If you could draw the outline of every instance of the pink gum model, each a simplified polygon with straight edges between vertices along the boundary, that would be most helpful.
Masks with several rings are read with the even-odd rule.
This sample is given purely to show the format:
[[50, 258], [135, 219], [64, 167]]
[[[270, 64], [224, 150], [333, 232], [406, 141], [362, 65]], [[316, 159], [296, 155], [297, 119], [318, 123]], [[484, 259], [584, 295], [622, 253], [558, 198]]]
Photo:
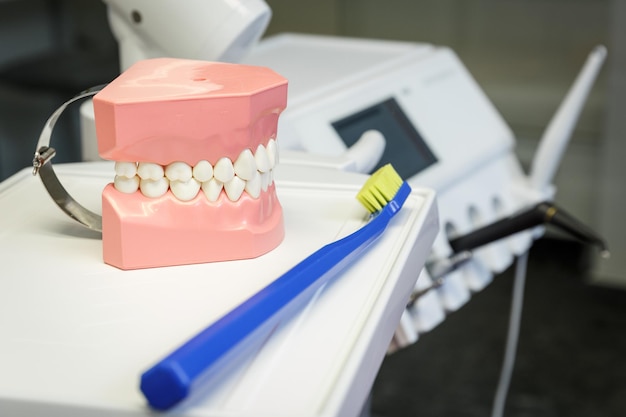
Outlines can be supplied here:
[[[175, 162], [183, 162], [192, 168], [201, 161], [208, 161], [212, 166], [225, 157], [234, 163], [240, 154], [248, 148], [253, 154], [259, 146], [266, 147], [275, 140], [279, 114], [286, 108], [287, 80], [267, 68], [234, 64], [161, 58], [138, 62], [113, 81], [93, 98], [99, 151], [103, 158], [117, 161], [153, 163], [164, 167]], [[284, 235], [282, 209], [277, 198], [274, 184], [269, 182], [260, 193], [244, 193], [232, 202], [223, 189], [216, 200], [209, 200], [201, 190], [194, 198], [180, 200], [169, 190], [157, 198], [145, 196], [140, 190], [128, 193], [119, 191], [110, 183], [103, 192], [103, 256], [105, 262], [122, 269], [133, 269], [252, 258], [270, 251], [280, 244]]]

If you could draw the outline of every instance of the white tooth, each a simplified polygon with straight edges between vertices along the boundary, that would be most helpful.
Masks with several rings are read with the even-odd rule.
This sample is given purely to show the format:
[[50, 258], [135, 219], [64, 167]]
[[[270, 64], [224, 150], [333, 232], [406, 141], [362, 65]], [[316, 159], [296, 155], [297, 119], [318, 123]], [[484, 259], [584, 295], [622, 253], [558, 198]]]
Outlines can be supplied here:
[[145, 179], [140, 180], [140, 188], [142, 193], [146, 196], [152, 198], [156, 198], [161, 196], [165, 194], [169, 187], [169, 180], [165, 177], [161, 177], [157, 180]]
[[264, 173], [270, 170], [270, 161], [268, 153], [266, 149], [263, 145], [258, 145], [255, 155], [255, 159], [257, 166], [258, 171]]
[[261, 174], [256, 171], [254, 177], [246, 182], [245, 186], [245, 190], [251, 197], [255, 199], [259, 197], [261, 192]]
[[189, 201], [195, 198], [199, 191], [201, 186], [200, 182], [193, 178], [192, 178], [187, 181], [170, 181], [170, 188], [175, 197], [182, 201]]
[[213, 174], [216, 179], [221, 182], [224, 183], [228, 182], [233, 179], [235, 174], [233, 166], [231, 160], [223, 156], [215, 165]]
[[201, 182], [205, 182], [210, 180], [213, 176], [213, 167], [209, 162], [205, 160], [201, 160], [194, 166], [193, 171], [193, 177]]
[[270, 168], [272, 169], [279, 163], [278, 150], [277, 144], [275, 140], [271, 138], [268, 142], [267, 146], [267, 150], [270, 162]]
[[129, 178], [133, 178], [137, 173], [137, 166], [135, 162], [121, 162], [117, 161], [115, 164], [115, 172], [117, 176]]
[[223, 187], [223, 183], [213, 178], [208, 181], [203, 182], [201, 187], [205, 195], [209, 201], [214, 202], [218, 199]]
[[129, 178], [125, 176], [116, 175], [114, 181], [114, 185], [115, 189], [123, 193], [131, 194], [137, 191], [139, 187], [139, 177], [135, 176]]
[[265, 172], [260, 174], [261, 180], [261, 187], [262, 191], [266, 191], [270, 184], [271, 178], [271, 171], [269, 172]]
[[229, 199], [234, 202], [238, 200], [243, 192], [245, 188], [245, 181], [235, 176], [228, 182], [224, 184], [224, 188]]
[[246, 181], [252, 179], [257, 173], [257, 168], [255, 158], [250, 149], [244, 149], [239, 156], [233, 165], [235, 173], [238, 177]]
[[152, 180], [156, 181], [164, 176], [164, 171], [162, 166], [154, 163], [140, 162], [138, 165], [137, 172], [141, 179], [146, 180]]
[[187, 164], [183, 162], [177, 161], [179, 162], [174, 162], [168, 165], [165, 170], [165, 176], [171, 181], [178, 181], [185, 182], [189, 181], [192, 177], [192, 168]]

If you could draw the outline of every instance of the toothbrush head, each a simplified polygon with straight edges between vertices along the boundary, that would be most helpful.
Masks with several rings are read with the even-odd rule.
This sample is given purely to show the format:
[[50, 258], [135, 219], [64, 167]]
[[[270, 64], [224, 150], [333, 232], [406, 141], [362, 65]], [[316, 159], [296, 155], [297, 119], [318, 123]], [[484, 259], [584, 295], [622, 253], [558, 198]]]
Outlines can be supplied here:
[[357, 195], [356, 197], [366, 209], [372, 213], [380, 211], [391, 201], [395, 198], [403, 183], [402, 179], [392, 166], [391, 164], [387, 164], [379, 169], [371, 175]]

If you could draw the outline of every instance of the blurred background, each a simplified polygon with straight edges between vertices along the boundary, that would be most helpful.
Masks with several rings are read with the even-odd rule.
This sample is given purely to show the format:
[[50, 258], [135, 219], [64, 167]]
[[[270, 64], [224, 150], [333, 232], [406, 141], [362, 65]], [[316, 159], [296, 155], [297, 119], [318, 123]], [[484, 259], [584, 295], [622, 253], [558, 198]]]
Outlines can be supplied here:
[[[621, 215], [625, 212], [626, 142], [622, 137], [626, 127], [626, 2], [619, 0], [437, 0], [320, 0], [313, 2], [298, 0], [266, 0], [274, 12], [266, 35], [294, 32], [412, 41], [450, 46], [459, 56], [515, 133], [519, 159], [527, 167], [543, 131], [594, 45], [607, 45], [609, 56], [586, 104], [556, 180], [557, 203], [604, 234], [613, 250], [612, 261], [594, 265], [587, 252], [572, 241], [546, 239], [535, 246], [531, 259], [527, 303], [531, 311], [525, 318], [517, 368], [507, 415], [560, 416], [619, 416], [626, 414], [626, 369], [620, 354], [626, 346], [626, 302], [625, 229]], [[112, 80], [119, 71], [117, 46], [108, 25], [105, 4], [98, 0], [0, 0], [0, 181], [29, 165], [43, 123], [61, 103], [83, 89]], [[511, 273], [507, 272], [422, 340], [386, 359], [371, 400], [374, 415], [486, 416], [497, 378], [506, 326]], [[64, 136], [54, 143], [59, 152], [55, 162], [80, 160], [80, 148], [77, 109], [62, 119], [54, 134]]]

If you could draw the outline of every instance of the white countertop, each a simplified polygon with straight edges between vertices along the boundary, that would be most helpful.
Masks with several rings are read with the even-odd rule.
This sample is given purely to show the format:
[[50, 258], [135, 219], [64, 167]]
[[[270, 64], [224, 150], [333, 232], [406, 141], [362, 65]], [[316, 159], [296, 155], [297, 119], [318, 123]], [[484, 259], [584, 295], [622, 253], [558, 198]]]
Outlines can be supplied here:
[[[128, 271], [120, 270], [102, 263], [100, 237], [69, 219], [55, 206], [38, 179], [27, 168], [0, 184], [0, 415], [46, 416], [153, 416], [138, 388], [140, 374], [176, 347], [320, 247], [362, 226], [365, 213], [354, 197], [367, 177], [334, 170], [281, 165], [276, 176], [278, 195], [284, 210], [286, 233], [283, 243], [269, 254], [250, 260]], [[375, 246], [339, 278], [317, 293], [297, 316], [284, 321], [256, 345], [253, 352], [238, 364], [233, 364], [226, 375], [169, 412], [173, 415], [200, 416], [343, 416], [359, 414], [438, 229], [435, 195], [431, 190], [416, 189]], [[56, 165], [57, 174], [71, 194], [89, 209], [100, 213], [100, 191], [115, 175], [110, 162]]]

